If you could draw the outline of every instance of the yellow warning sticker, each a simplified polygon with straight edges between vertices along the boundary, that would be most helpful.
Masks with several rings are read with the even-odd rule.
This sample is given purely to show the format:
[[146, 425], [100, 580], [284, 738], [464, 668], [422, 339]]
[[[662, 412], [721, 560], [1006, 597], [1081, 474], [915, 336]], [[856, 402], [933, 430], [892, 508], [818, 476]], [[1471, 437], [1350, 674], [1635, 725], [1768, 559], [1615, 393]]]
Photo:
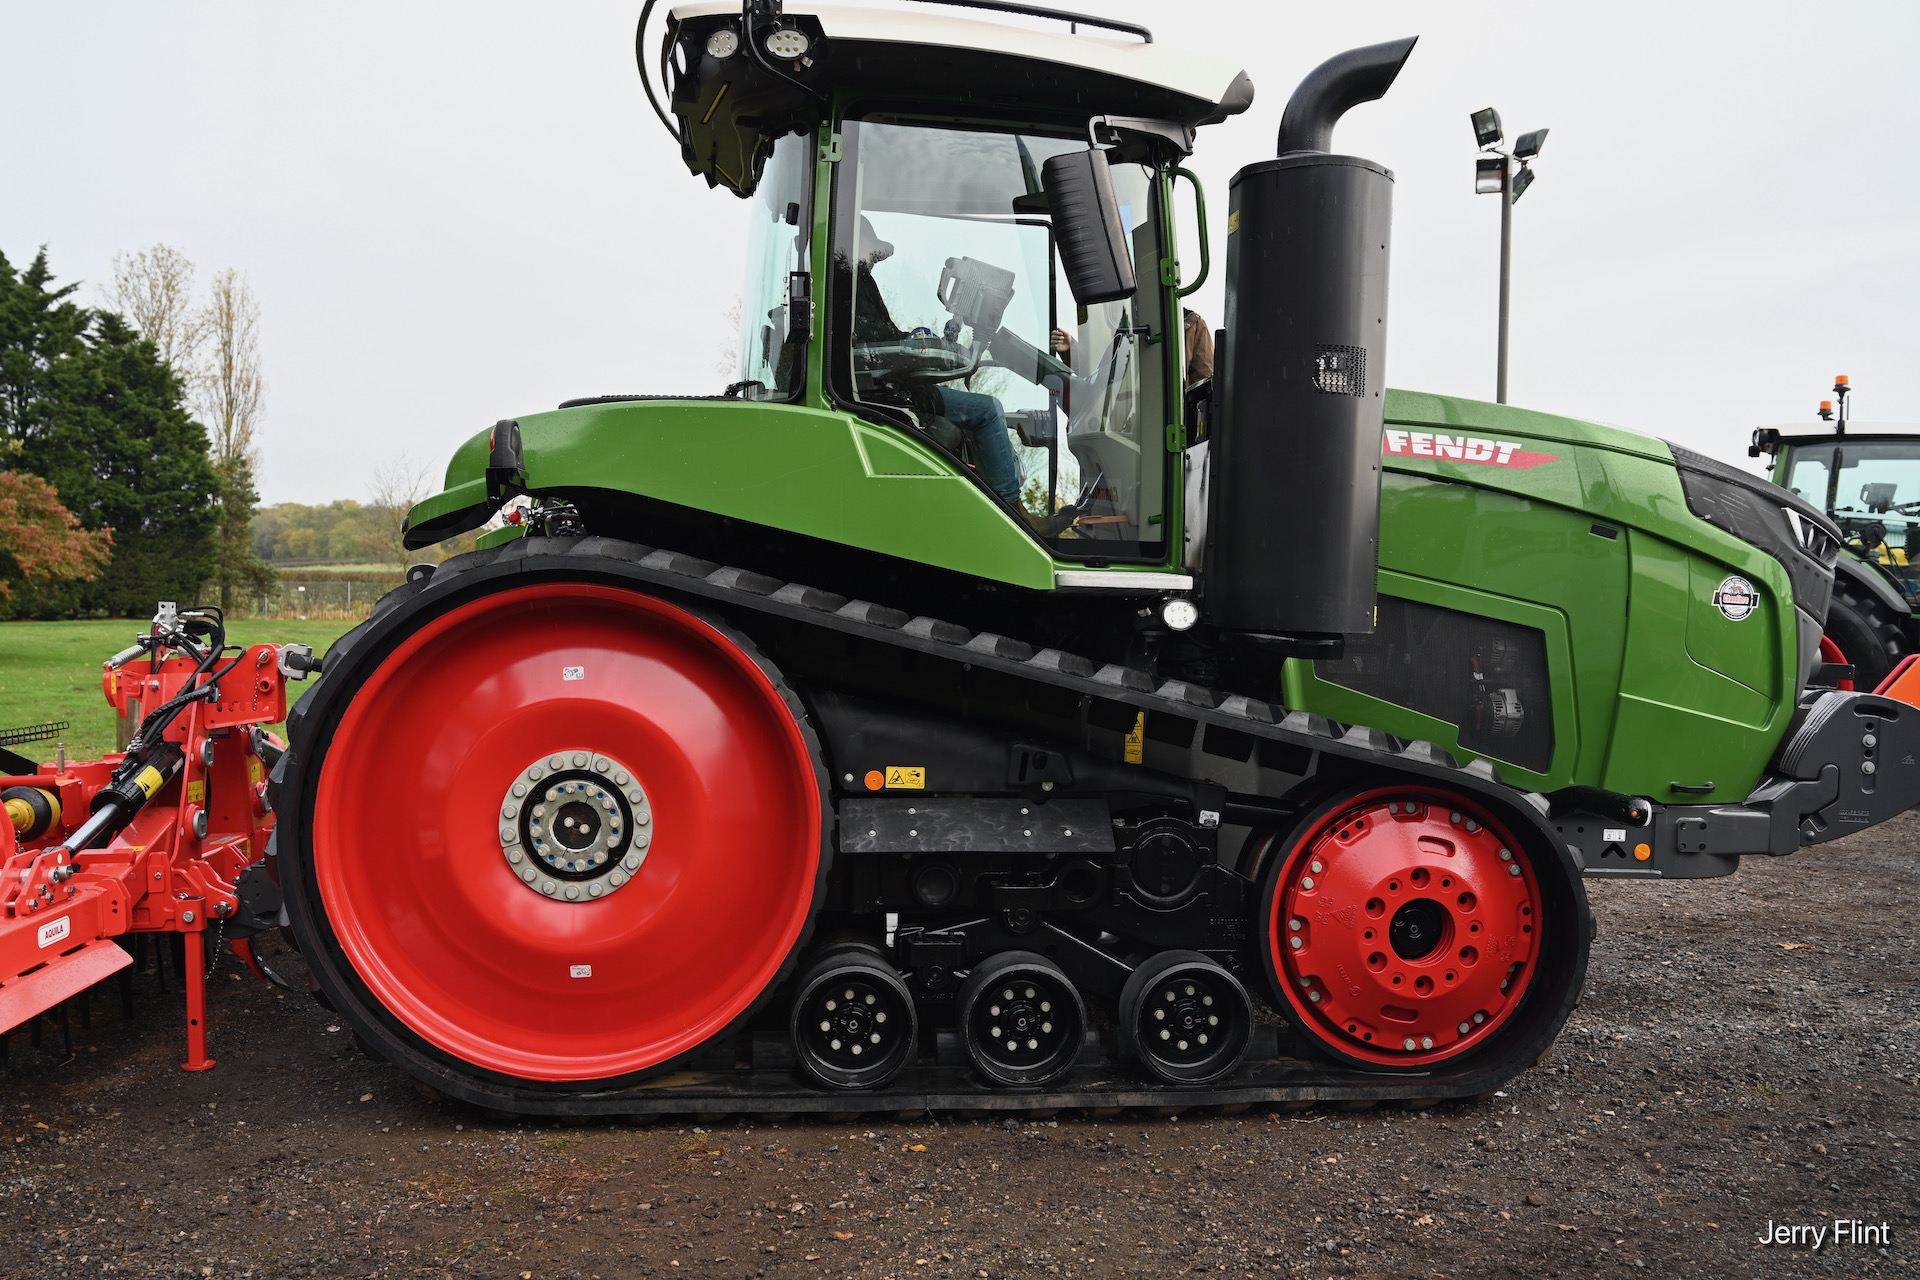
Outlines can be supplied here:
[[1230, 212], [1228, 222], [1228, 229], [1229, 235], [1237, 233], [1239, 229], [1240, 217], [1238, 209]]
[[925, 789], [925, 767], [887, 766], [885, 772], [885, 786], [890, 789]]
[[247, 761], [249, 778], [251, 782], [256, 784], [263, 780], [264, 774], [263, 762], [256, 756], [249, 756]]
[[205, 783], [203, 779], [196, 779], [188, 784], [186, 790], [189, 803], [203, 803], [205, 792]]
[[1125, 737], [1124, 756], [1125, 762], [1131, 764], [1142, 764], [1144, 745], [1144, 728], [1146, 712], [1138, 712], [1134, 726]]

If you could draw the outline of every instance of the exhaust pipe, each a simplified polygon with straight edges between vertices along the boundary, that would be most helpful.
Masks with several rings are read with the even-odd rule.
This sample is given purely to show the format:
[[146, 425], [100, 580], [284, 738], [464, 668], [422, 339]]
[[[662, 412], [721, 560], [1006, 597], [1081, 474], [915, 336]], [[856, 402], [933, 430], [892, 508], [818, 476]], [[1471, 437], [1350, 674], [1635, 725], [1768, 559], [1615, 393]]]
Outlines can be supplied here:
[[1344, 52], [1319, 66], [1300, 83], [1282, 116], [1276, 159], [1247, 165], [1230, 182], [1224, 352], [1216, 354], [1220, 415], [1213, 432], [1206, 587], [1206, 612], [1228, 637], [1281, 653], [1336, 657], [1346, 635], [1371, 633], [1375, 616], [1386, 303], [1393, 175], [1375, 161], [1330, 153], [1333, 128], [1347, 109], [1385, 94], [1416, 42], [1411, 38]]

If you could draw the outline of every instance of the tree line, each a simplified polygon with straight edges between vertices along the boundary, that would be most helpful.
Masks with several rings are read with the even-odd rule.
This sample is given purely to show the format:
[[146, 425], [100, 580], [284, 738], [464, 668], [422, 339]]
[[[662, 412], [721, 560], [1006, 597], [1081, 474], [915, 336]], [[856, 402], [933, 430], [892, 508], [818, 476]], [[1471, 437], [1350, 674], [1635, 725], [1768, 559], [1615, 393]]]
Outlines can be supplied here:
[[146, 616], [158, 598], [197, 602], [214, 593], [222, 606], [271, 584], [273, 571], [256, 552], [251, 527], [258, 497], [253, 483], [266, 388], [258, 342], [260, 307], [243, 274], [231, 268], [214, 273], [204, 299], [194, 293], [195, 266], [175, 250], [159, 245], [116, 258], [105, 307], [85, 307], [73, 298], [79, 285], [56, 283], [44, 246], [23, 270], [0, 252], [0, 617]]

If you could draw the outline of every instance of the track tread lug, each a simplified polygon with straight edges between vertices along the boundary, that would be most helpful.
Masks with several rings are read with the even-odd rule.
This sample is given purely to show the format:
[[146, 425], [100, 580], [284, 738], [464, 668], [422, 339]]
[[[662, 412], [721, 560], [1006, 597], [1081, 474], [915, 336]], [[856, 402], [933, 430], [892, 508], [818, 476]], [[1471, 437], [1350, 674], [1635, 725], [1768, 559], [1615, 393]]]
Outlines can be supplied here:
[[972, 633], [960, 625], [922, 615], [914, 617], [901, 628], [905, 634], [946, 644], [964, 646], [972, 637]]
[[783, 580], [728, 565], [708, 574], [706, 580], [710, 583], [732, 590], [737, 590], [758, 596], [771, 596], [783, 586]]
[[822, 613], [836, 613], [848, 603], [847, 598], [831, 592], [797, 583], [789, 583], [772, 593], [770, 599], [778, 603], [802, 607]]
[[1106, 664], [1091, 677], [1098, 682], [1138, 692], [1153, 692], [1153, 685], [1150, 676], [1143, 670], [1118, 664]]
[[1162, 698], [1212, 710], [1217, 704], [1217, 699], [1212, 690], [1183, 680], [1171, 679], [1164, 682], [1155, 693]]
[[1027, 661], [1027, 665], [1044, 670], [1058, 671], [1062, 674], [1077, 677], [1091, 677], [1096, 669], [1091, 660], [1079, 655], [1067, 653], [1053, 648], [1045, 648], [1036, 653]]
[[640, 560], [641, 567], [669, 572], [688, 577], [705, 579], [721, 568], [718, 564], [684, 553], [660, 549], [656, 549]]
[[1251, 698], [1245, 695], [1235, 694], [1226, 696], [1217, 709], [1226, 714], [1270, 724], [1274, 722], [1273, 706], [1269, 703]]
[[851, 599], [836, 612], [836, 616], [890, 630], [901, 630], [911, 618], [905, 611], [887, 607], [865, 600]]
[[1028, 662], [1035, 654], [1032, 646], [1024, 642], [991, 632], [980, 632], [964, 646], [967, 650], [987, 656], [1022, 662]]

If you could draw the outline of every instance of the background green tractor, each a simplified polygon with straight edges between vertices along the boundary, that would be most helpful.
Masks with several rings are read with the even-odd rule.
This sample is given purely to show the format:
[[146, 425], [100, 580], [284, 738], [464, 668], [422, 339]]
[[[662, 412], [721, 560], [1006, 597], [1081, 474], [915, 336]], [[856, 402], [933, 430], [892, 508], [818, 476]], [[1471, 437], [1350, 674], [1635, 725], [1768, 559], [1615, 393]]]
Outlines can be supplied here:
[[658, 46], [639, 39], [643, 75], [691, 173], [751, 203], [740, 373], [724, 395], [593, 395], [476, 433], [408, 523], [415, 547], [500, 520], [477, 551], [414, 574], [326, 656], [273, 777], [278, 878], [319, 989], [367, 1044], [438, 1088], [490, 1107], [544, 1113], [1164, 1105], [1479, 1095], [1539, 1058], [1580, 994], [1592, 926], [1583, 877], [1709, 877], [1883, 820], [1920, 797], [1920, 711], [1830, 687], [1819, 647], [1841, 534], [1825, 514], [1755, 477], [1643, 436], [1572, 419], [1384, 388], [1391, 171], [1331, 145], [1341, 115], [1387, 91], [1414, 42], [1350, 50], [1309, 74], [1281, 114], [1275, 157], [1247, 164], [1229, 186], [1218, 376], [1187, 387], [1179, 300], [1209, 268], [1203, 204], [1197, 273], [1175, 258], [1177, 191], [1200, 130], [1250, 106], [1253, 87], [1233, 63], [1156, 46], [1143, 28], [1000, 3], [971, 6], [1063, 19], [1047, 30], [941, 11], [712, 0], [673, 9]]
[[1912, 615], [1920, 602], [1920, 567], [1909, 563], [1909, 532], [1920, 518], [1920, 425], [1889, 423], [1851, 423], [1848, 411], [1849, 380], [1841, 375], [1834, 385], [1835, 401], [1822, 401], [1819, 416], [1833, 428], [1817, 434], [1776, 427], [1755, 429], [1749, 456], [1771, 455], [1773, 481], [1823, 510], [1842, 529], [1845, 554], [1837, 562], [1834, 595], [1825, 630], [1837, 661], [1853, 664], [1858, 688], [1876, 689], [1903, 657], [1920, 650], [1920, 626]]

